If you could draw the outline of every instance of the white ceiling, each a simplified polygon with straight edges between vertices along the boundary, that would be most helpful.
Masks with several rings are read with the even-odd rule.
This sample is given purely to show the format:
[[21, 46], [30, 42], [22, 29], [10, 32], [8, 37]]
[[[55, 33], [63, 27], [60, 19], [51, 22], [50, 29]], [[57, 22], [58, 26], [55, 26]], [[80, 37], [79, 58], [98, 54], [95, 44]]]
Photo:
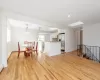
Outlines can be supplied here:
[[38, 30], [40, 26], [41, 25], [35, 24], [34, 24], [27, 22], [16, 20], [12, 19], [8, 19], [8, 23], [13, 27], [14, 27], [27, 28], [28, 27], [30, 29], [37, 29]]
[[[22, 14], [30, 17], [35, 18], [46, 21], [53, 23], [59, 24], [63, 26], [68, 26], [68, 24], [74, 23], [78, 21], [82, 21], [85, 25], [94, 24], [100, 22], [100, 0], [0, 0], [0, 7], [4, 8], [8, 10], [10, 10], [14, 12]], [[69, 15], [72, 17], [68, 18], [68, 16]]]

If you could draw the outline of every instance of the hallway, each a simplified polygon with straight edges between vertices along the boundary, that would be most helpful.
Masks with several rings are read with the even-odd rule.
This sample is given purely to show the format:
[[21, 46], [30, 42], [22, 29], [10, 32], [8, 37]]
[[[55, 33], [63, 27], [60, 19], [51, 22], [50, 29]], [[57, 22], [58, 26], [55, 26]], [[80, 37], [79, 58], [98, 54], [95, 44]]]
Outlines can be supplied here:
[[13, 53], [9, 59], [8, 63], [8, 67], [2, 71], [2, 73], [0, 75], [0, 80], [100, 80], [100, 64], [92, 61], [87, 60], [83, 58], [78, 57], [75, 55], [74, 54], [75, 52], [71, 53], [62, 54], [57, 56], [51, 57], [47, 57], [49, 56], [39, 54], [39, 56], [37, 57], [33, 56], [32, 58], [30, 57], [27, 58], [23, 57], [23, 52], [21, 55], [19, 59], [17, 59], [17, 53]]

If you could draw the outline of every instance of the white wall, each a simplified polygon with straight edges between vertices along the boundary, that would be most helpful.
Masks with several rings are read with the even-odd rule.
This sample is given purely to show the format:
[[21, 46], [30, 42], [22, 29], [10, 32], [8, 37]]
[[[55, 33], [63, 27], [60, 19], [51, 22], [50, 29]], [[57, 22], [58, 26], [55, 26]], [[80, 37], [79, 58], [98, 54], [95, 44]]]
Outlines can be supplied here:
[[1, 41], [1, 55], [0, 56], [2, 56], [1, 60], [2, 58], [2, 65], [3, 67], [7, 67], [7, 18], [4, 14], [2, 10], [1, 12], [0, 14], [1, 18], [0, 19], [1, 23], [1, 27], [0, 25], [1, 29], [1, 39], [0, 37]]
[[50, 39], [51, 41], [53, 37], [55, 37], [60, 33], [65, 33], [65, 52], [69, 52], [73, 51], [77, 49], [76, 37], [75, 30], [71, 28], [68, 28], [64, 29], [59, 29], [58, 32], [54, 33], [50, 35]]
[[[9, 58], [10, 55], [12, 51], [12, 46], [11, 48], [12, 43], [11, 40], [8, 42], [7, 43], [7, 57]], [[11, 26], [7, 20], [7, 27], [11, 32]], [[10, 34], [10, 39], [11, 39], [11, 35]]]
[[2, 62], [5, 67], [7, 67], [7, 28], [6, 21], [4, 21], [4, 23], [2, 25]]
[[100, 33], [100, 24], [93, 24], [95, 25], [85, 26], [84, 25], [83, 32], [83, 43], [84, 45], [95, 46], [100, 46], [100, 35], [99, 37]]
[[[99, 24], [95, 24], [88, 26], [84, 26], [83, 31], [83, 44], [89, 46], [99, 46], [100, 48], [100, 35], [99, 37], [100, 33], [100, 22]], [[95, 49], [91, 49], [92, 55], [93, 53], [96, 57], [97, 54], [97, 58], [100, 59], [100, 57], [99, 48], [93, 48]]]
[[75, 30], [76, 40], [76, 45], [80, 45], [80, 30]]
[[52, 38], [57, 38], [58, 32], [54, 32], [56, 33], [51, 33], [50, 36], [50, 41], [52, 41]]
[[65, 33], [65, 52], [69, 52], [73, 51], [77, 49], [76, 37], [76, 33], [74, 29], [72, 28], [67, 28], [65, 29], [60, 29], [59, 28], [58, 33]]
[[45, 38], [46, 43], [48, 41], [50, 41], [50, 34], [44, 34]]
[[7, 57], [9, 58], [10, 55], [12, 51], [11, 42], [7, 42]]
[[67, 28], [65, 34], [66, 35], [65, 38], [65, 45], [66, 49], [65, 50], [66, 52], [70, 52], [76, 50], [77, 48], [76, 42], [76, 38], [74, 29], [70, 28]]
[[[0, 72], [1, 70], [3, 65], [2, 64], [2, 45], [0, 45]], [[0, 19], [0, 44], [2, 44], [2, 39], [1, 41], [2, 37], [2, 31], [1, 20], [1, 16]]]
[[11, 35], [12, 49], [13, 51], [17, 51], [18, 49], [18, 42], [20, 42], [21, 48], [22, 50], [22, 46], [24, 43], [24, 41], [37, 41], [38, 39], [38, 31], [36, 30], [29, 30], [27, 31], [31, 33], [25, 33], [26, 29], [25, 28], [13, 27], [12, 27], [11, 31]]

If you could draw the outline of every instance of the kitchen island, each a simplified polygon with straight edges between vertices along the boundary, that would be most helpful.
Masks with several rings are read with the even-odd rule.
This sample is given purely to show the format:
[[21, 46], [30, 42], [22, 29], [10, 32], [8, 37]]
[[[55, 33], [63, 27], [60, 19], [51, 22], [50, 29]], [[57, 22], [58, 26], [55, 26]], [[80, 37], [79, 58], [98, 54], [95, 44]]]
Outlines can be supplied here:
[[52, 42], [45, 42], [45, 45], [44, 52], [47, 53], [48, 56], [52, 56], [61, 54], [61, 42], [56, 42], [50, 41]]

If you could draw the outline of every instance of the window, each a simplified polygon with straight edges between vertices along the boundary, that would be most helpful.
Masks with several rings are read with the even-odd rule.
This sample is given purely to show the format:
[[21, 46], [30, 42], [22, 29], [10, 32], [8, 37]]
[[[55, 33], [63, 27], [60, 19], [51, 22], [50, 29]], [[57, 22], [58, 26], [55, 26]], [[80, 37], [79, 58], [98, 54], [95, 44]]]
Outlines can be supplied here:
[[11, 32], [9, 28], [7, 28], [7, 42], [10, 42], [11, 40]]
[[39, 35], [38, 40], [40, 41], [44, 41], [45, 37], [44, 35]]

